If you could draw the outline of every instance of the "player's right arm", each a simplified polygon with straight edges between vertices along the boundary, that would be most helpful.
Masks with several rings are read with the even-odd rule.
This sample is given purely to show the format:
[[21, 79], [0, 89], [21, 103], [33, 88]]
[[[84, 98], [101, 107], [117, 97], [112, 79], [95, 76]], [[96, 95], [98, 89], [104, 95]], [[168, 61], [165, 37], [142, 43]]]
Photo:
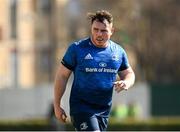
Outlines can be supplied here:
[[66, 119], [67, 117], [65, 112], [61, 106], [61, 100], [66, 88], [66, 85], [69, 77], [72, 71], [67, 68], [62, 64], [61, 63], [57, 71], [55, 79], [54, 90], [54, 110], [56, 118], [62, 122], [66, 122]]

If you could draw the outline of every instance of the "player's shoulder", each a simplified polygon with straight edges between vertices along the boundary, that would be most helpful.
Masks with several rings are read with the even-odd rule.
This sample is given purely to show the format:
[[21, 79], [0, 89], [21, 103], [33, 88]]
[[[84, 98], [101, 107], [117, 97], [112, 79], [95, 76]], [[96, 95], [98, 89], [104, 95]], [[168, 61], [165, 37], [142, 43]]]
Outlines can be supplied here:
[[119, 50], [124, 51], [124, 48], [121, 46], [122, 44], [115, 42], [111, 40], [110, 39], [111, 48], [115, 50]]
[[90, 38], [85, 38], [78, 40], [72, 43], [72, 45], [74, 45], [76, 47], [80, 47], [86, 45], [90, 42]]
[[68, 47], [69, 50], [71, 50], [75, 51], [82, 48], [82, 47], [86, 46], [89, 42], [89, 38], [86, 38], [82, 39], [72, 42]]

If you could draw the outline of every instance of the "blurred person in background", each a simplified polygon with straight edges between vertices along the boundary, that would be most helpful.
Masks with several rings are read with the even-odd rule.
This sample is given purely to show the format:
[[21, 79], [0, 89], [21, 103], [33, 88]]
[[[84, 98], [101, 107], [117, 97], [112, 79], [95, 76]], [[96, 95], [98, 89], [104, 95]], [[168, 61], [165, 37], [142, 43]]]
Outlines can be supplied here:
[[[85, 38], [71, 44], [68, 48], [57, 70], [55, 81], [54, 92], [54, 109], [57, 119], [63, 122], [66, 122], [67, 116], [64, 110], [61, 106], [61, 100], [66, 88], [66, 85], [69, 77], [72, 72], [74, 73], [74, 78], [71, 90], [70, 99], [70, 112], [71, 120], [75, 130], [80, 131], [105, 131], [107, 127], [109, 114], [112, 104], [112, 98], [113, 88], [118, 93], [129, 88], [133, 85], [135, 80], [135, 76], [133, 71], [128, 61], [127, 55], [124, 49], [118, 44], [110, 40], [111, 37], [114, 31], [113, 24], [113, 17], [108, 11], [102, 10], [94, 13], [88, 13], [88, 17], [91, 22], [91, 33], [90, 37]], [[121, 80], [116, 81], [116, 75], [118, 74]]]

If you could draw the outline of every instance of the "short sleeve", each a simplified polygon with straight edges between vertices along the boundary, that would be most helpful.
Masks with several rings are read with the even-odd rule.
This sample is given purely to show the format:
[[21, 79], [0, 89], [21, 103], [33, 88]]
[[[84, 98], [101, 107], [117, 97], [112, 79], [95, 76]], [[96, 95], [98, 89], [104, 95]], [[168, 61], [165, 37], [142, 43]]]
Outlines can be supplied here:
[[75, 49], [75, 44], [73, 44], [69, 46], [61, 62], [67, 69], [68, 67], [68, 69], [73, 71], [74, 70], [76, 65], [76, 61], [75, 54], [76, 54]]
[[118, 71], [122, 71], [126, 69], [130, 66], [129, 64], [127, 55], [125, 51], [123, 49], [122, 52], [122, 59], [121, 57], [122, 61], [121, 65]]

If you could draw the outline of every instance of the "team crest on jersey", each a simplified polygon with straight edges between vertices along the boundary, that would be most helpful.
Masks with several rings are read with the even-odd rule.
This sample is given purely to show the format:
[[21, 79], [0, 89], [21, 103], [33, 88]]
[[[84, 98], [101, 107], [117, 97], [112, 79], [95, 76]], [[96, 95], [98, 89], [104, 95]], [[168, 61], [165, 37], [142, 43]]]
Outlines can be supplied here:
[[119, 59], [117, 55], [112, 55], [112, 60], [118, 61]]

